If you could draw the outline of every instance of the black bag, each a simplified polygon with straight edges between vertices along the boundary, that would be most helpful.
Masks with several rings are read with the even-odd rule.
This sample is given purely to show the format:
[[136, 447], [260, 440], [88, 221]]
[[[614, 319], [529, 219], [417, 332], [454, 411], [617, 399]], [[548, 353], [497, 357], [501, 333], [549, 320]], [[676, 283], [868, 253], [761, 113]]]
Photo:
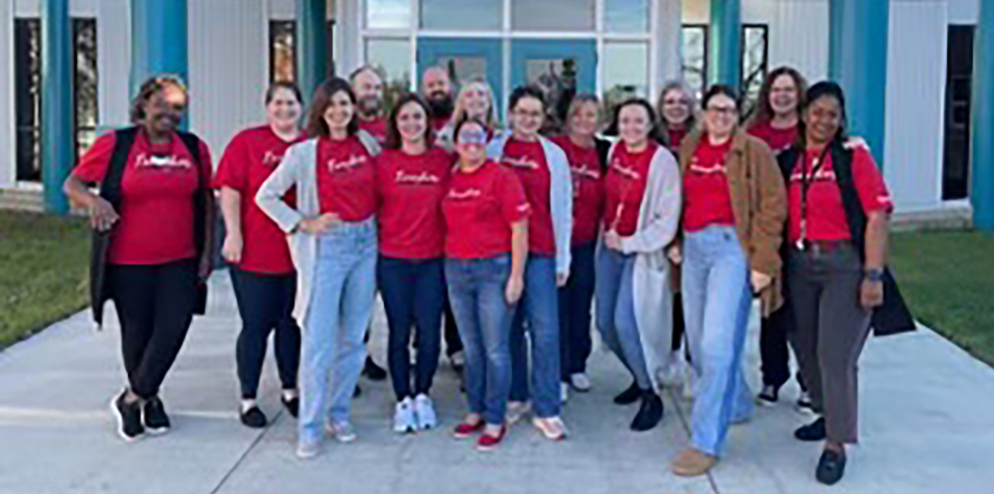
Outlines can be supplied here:
[[[91, 308], [94, 321], [98, 327], [102, 327], [104, 303], [111, 297], [111, 288], [106, 277], [108, 253], [111, 241], [111, 230], [102, 232], [94, 230], [91, 237], [90, 270], [90, 288]], [[121, 199], [121, 182], [138, 130], [135, 126], [115, 131], [115, 143], [106, 175], [100, 186], [100, 196], [111, 204], [116, 211], [120, 211]], [[205, 247], [205, 222], [207, 205], [203, 191], [209, 184], [201, 183], [198, 192], [194, 194], [194, 235], [198, 266]], [[200, 139], [191, 133], [179, 132], [179, 136], [190, 153], [199, 171], [202, 165], [199, 149]], [[194, 314], [202, 315], [206, 312], [207, 298], [207, 285], [203, 279], [198, 285]]]

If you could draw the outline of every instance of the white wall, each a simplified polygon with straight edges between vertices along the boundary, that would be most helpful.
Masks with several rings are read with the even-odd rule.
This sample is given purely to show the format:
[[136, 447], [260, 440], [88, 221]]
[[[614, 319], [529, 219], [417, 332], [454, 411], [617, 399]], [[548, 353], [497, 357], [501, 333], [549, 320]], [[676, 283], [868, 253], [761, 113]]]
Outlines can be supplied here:
[[887, 109], [885, 138], [884, 175], [899, 212], [910, 212], [938, 208], [941, 204], [941, 196], [944, 128], [943, 123], [946, 80], [948, 23], [945, 0], [892, 0], [890, 12], [890, 27], [888, 56]]

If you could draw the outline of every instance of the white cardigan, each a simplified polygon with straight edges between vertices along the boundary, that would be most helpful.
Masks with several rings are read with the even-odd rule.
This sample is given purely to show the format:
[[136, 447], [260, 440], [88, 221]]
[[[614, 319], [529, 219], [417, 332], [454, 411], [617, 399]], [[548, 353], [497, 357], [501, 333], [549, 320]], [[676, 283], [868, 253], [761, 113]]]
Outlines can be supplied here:
[[[297, 287], [295, 304], [293, 314], [302, 327], [306, 327], [305, 318], [311, 298], [317, 251], [317, 235], [304, 232], [296, 228], [302, 219], [314, 218], [320, 215], [320, 205], [317, 187], [317, 139], [313, 138], [291, 146], [286, 152], [280, 164], [262, 185], [255, 198], [257, 204], [287, 235], [290, 252], [297, 274]], [[371, 156], [379, 154], [380, 148], [374, 138], [364, 131], [359, 131], [358, 137]], [[296, 186], [296, 210], [282, 200], [286, 192]]]
[[[633, 294], [636, 321], [649, 375], [655, 388], [660, 388], [660, 376], [668, 362], [671, 351], [673, 296], [670, 285], [670, 264], [665, 254], [665, 248], [673, 242], [677, 234], [682, 206], [682, 182], [678, 164], [672, 154], [663, 146], [659, 146], [651, 161], [646, 189], [642, 199], [636, 230], [632, 236], [622, 238], [621, 251], [626, 254], [636, 254], [633, 276]], [[609, 152], [609, 163], [618, 145], [613, 144]], [[605, 248], [601, 242], [600, 248]]]

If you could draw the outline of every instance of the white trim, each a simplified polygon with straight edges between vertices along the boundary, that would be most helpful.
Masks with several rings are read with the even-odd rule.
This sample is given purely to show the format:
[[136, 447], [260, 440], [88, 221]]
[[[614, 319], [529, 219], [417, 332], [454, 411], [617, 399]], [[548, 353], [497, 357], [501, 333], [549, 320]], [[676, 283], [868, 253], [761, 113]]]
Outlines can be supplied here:
[[655, 101], [656, 94], [660, 85], [657, 75], [659, 71], [660, 61], [659, 63], [660, 45], [657, 38], [658, 28], [659, 2], [664, 0], [649, 0], [649, 33], [650, 37], [649, 48], [649, 53], [648, 78], [646, 86], [647, 93], [644, 97], [651, 102]]
[[418, 70], [418, 52], [417, 41], [420, 24], [420, 0], [410, 0], [411, 4], [410, 9], [410, 22], [409, 26], [410, 30], [409, 37], [410, 43], [410, 70], [411, 76], [409, 89], [413, 92], [418, 93], [421, 75]]
[[15, 37], [14, 32], [16, 15], [14, 2], [7, 1], [0, 8], [0, 20], [4, 26], [0, 31], [4, 34], [3, 47], [3, 53], [0, 57], [5, 65], [0, 71], [0, 74], [5, 74], [6, 91], [0, 95], [5, 104], [0, 105], [6, 109], [0, 117], [7, 122], [7, 144], [4, 156], [0, 158], [0, 167], [6, 161], [6, 171], [0, 179], [0, 186], [5, 186], [16, 183], [17, 174], [16, 131], [17, 126], [15, 105], [16, 101], [16, 93], [15, 84], [16, 78], [15, 47]]
[[596, 0], [595, 7], [595, 28], [597, 33], [595, 51], [595, 95], [603, 95], [604, 90], [603, 79], [603, 64], [601, 60], [605, 44], [604, 34], [605, 28], [604, 18], [606, 9], [605, 6], [605, 0]]
[[512, 41], [510, 36], [512, 33], [512, 0], [504, 0], [503, 23], [503, 37], [501, 54], [502, 58], [502, 87], [501, 94], [504, 100], [500, 102], [499, 114], [502, 116], [502, 122], [509, 128], [510, 126], [509, 117], [506, 103], [512, 90], [513, 85], [511, 80], [512, 64]]

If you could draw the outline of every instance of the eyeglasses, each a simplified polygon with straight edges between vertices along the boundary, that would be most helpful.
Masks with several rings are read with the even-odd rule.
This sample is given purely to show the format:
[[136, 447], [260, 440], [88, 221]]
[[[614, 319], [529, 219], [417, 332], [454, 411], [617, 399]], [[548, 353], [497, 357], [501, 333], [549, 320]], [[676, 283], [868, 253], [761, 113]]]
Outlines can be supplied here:
[[467, 130], [459, 133], [457, 142], [460, 144], [474, 144], [483, 145], [487, 143], [487, 136], [485, 132], [473, 130]]
[[709, 106], [707, 109], [708, 112], [718, 115], [727, 116], [731, 116], [737, 114], [737, 109], [734, 107], [729, 107]]
[[532, 111], [516, 110], [513, 115], [520, 117], [539, 118], [543, 116], [543, 113], [538, 111]]

